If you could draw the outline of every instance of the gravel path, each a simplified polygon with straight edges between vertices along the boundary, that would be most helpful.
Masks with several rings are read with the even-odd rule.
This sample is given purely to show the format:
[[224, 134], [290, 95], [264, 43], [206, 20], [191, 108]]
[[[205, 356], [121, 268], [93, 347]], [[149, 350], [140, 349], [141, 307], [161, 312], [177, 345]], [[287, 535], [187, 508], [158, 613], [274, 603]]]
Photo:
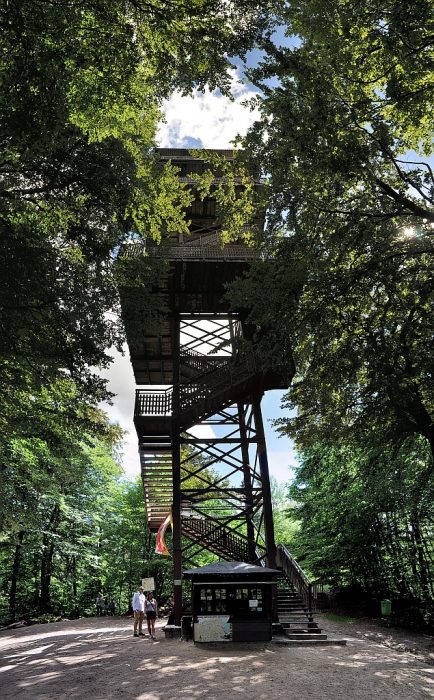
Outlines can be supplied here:
[[131, 621], [124, 618], [89, 618], [0, 632], [0, 697], [21, 700], [57, 700], [61, 698], [96, 700], [119, 698], [142, 700], [205, 700], [277, 698], [292, 700], [412, 700], [434, 698], [434, 643], [432, 637], [384, 629], [367, 622], [321, 621], [325, 630], [333, 636], [345, 637], [348, 641], [346, 647], [280, 647], [272, 645], [244, 645], [234, 648], [204, 649], [179, 640], [165, 640], [161, 628], [157, 632], [157, 641], [133, 637]]

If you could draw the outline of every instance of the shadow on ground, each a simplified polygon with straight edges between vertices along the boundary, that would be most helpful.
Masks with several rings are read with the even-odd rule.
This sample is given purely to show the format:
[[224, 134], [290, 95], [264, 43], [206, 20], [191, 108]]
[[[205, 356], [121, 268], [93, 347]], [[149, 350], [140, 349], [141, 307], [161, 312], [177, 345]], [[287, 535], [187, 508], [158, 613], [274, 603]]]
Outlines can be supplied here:
[[347, 630], [348, 647], [282, 648], [269, 645], [249, 647], [245, 644], [236, 649], [204, 649], [179, 640], [165, 640], [162, 631], [158, 630], [156, 642], [146, 638], [134, 638], [129, 620], [112, 618], [96, 618], [45, 625], [5, 632], [0, 635], [0, 670], [1, 698], [48, 700], [62, 698], [97, 700], [112, 698], [134, 698], [138, 700], [175, 700], [202, 698], [213, 700], [241, 698], [291, 698], [303, 700], [415, 700], [434, 697], [434, 668], [410, 652], [397, 651], [366, 637], [358, 637], [355, 629]]

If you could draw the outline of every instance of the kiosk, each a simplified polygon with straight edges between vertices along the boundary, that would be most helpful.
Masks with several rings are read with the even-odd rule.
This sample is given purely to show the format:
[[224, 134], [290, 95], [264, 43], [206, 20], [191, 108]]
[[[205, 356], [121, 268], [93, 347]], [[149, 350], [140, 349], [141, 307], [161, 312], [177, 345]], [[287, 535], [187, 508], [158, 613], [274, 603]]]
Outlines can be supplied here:
[[192, 610], [193, 638], [195, 642], [243, 642], [270, 641], [272, 636], [273, 606], [273, 594], [276, 588], [276, 578], [281, 573], [277, 570], [242, 562], [231, 561], [215, 563], [198, 568], [185, 571], [184, 578], [192, 580]]

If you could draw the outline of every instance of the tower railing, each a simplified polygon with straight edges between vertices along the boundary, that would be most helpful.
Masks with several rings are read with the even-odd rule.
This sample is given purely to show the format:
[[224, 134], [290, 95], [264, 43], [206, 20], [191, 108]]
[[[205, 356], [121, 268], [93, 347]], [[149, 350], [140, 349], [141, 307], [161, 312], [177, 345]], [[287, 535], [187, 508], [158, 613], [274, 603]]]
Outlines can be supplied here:
[[213, 229], [210, 236], [203, 235], [190, 241], [180, 242], [169, 239], [163, 243], [159, 244], [152, 240], [127, 243], [121, 246], [119, 253], [119, 258], [132, 258], [137, 257], [145, 253], [156, 258], [167, 257], [172, 260], [195, 259], [201, 260], [214, 259], [221, 259], [242, 260], [255, 259], [259, 257], [258, 249], [243, 243], [232, 243], [221, 246], [218, 238]]
[[181, 411], [189, 410], [231, 388], [255, 374], [256, 369], [255, 360], [253, 354], [246, 354], [239, 358], [228, 362], [216, 369], [210, 370], [192, 379], [164, 389], [149, 388], [136, 390], [135, 416], [172, 416], [174, 391], [179, 391], [179, 406]]

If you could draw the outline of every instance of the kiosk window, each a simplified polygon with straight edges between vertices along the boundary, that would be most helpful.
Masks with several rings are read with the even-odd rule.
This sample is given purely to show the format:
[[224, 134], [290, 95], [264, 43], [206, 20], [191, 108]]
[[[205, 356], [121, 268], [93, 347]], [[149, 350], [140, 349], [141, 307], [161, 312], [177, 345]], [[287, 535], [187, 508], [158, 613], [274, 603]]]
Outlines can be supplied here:
[[200, 594], [199, 609], [201, 614], [226, 614], [248, 616], [266, 612], [268, 607], [266, 603], [263, 588], [255, 586], [225, 587], [216, 587], [204, 587], [200, 589]]
[[202, 613], [207, 612], [213, 613], [213, 600], [212, 589], [207, 588], [205, 589], [201, 589], [201, 602], [200, 609]]
[[202, 588], [200, 594], [200, 613], [223, 614], [227, 612], [226, 588]]

